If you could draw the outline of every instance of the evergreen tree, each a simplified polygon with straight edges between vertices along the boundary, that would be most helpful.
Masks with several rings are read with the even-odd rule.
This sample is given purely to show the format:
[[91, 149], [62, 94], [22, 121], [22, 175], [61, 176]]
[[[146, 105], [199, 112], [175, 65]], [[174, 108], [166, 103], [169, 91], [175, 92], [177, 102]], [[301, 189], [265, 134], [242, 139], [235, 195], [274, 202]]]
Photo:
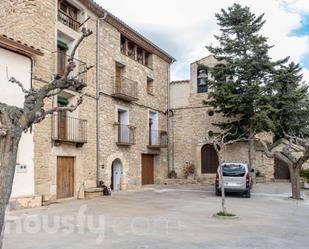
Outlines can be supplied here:
[[[243, 7], [238, 4], [235, 4], [226, 10], [222, 9], [216, 16], [221, 31], [221, 35], [215, 37], [219, 43], [217, 47], [211, 46], [206, 47], [222, 63], [213, 69], [212, 73], [215, 79], [209, 83], [212, 90], [209, 95], [209, 100], [205, 104], [212, 106], [226, 118], [226, 122], [222, 122], [217, 125], [227, 134], [226, 139], [231, 140], [237, 138], [247, 137], [254, 138], [255, 134], [261, 131], [275, 130], [276, 124], [270, 115], [276, 111], [271, 104], [271, 95], [267, 94], [270, 84], [273, 84], [273, 75], [276, 66], [286, 61], [287, 59], [275, 62], [272, 62], [268, 54], [270, 47], [267, 43], [267, 38], [259, 33], [265, 22], [263, 19], [264, 15], [257, 16], [249, 11], [249, 7]], [[249, 165], [254, 168], [254, 144], [253, 139], [249, 139]]]
[[288, 134], [299, 137], [309, 137], [309, 109], [308, 86], [302, 82], [303, 77], [300, 73], [301, 69], [298, 64], [292, 62], [286, 66], [287, 65], [281, 65], [274, 75], [274, 82], [271, 87], [273, 92], [272, 104], [276, 111], [272, 118], [276, 127], [274, 134], [275, 134], [275, 141], [285, 136], [285, 133]]

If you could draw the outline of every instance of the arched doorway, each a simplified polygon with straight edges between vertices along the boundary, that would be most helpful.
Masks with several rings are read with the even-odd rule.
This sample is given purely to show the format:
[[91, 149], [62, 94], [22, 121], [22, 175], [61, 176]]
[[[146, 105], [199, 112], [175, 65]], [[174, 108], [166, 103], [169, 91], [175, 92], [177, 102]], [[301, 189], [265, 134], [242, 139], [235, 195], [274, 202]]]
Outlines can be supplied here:
[[207, 173], [212, 174], [217, 172], [218, 164], [219, 166], [219, 161], [217, 153], [212, 144], [207, 144], [202, 147], [201, 152], [202, 163], [201, 166], [201, 173], [203, 174]]
[[276, 157], [275, 159], [274, 170], [274, 178], [280, 180], [289, 180], [290, 178], [290, 174], [288, 166], [285, 162]]
[[121, 188], [121, 173], [122, 165], [120, 160], [119, 159], [115, 159], [112, 164], [111, 177], [111, 189], [114, 190], [120, 190]]

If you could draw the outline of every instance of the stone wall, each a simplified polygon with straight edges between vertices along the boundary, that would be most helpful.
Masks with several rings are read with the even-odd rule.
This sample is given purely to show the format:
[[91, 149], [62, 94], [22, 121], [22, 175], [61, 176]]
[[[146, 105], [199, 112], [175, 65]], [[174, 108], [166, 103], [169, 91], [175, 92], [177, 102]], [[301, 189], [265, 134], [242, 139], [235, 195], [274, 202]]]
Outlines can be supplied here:
[[[121, 189], [132, 188], [137, 188], [141, 186], [141, 154], [155, 154], [154, 171], [155, 182], [162, 178], [166, 178], [168, 173], [166, 160], [168, 151], [164, 148], [157, 150], [151, 150], [147, 148], [149, 138], [148, 133], [149, 125], [149, 111], [153, 111], [158, 113], [159, 125], [160, 130], [167, 130], [166, 124], [167, 96], [168, 69], [169, 64], [157, 56], [153, 54], [153, 70], [124, 55], [120, 52], [120, 32], [109, 24], [104, 22], [100, 31], [100, 66], [100, 86], [101, 90], [100, 99], [100, 152], [101, 178], [109, 187], [111, 180], [111, 174], [112, 164], [115, 159], [120, 159], [122, 164]], [[134, 102], [128, 102], [116, 99], [111, 96], [113, 92], [113, 81], [112, 79], [115, 75], [115, 66], [116, 62], [124, 66], [124, 71], [123, 76], [138, 83], [138, 101]], [[117, 128], [114, 124], [118, 121], [117, 114], [117, 107], [121, 107], [129, 112], [129, 124], [136, 127], [135, 131], [136, 143], [137, 144], [125, 147], [116, 145], [117, 137]], [[148, 94], [146, 90], [147, 77], [154, 79], [154, 95]]]
[[[201, 149], [205, 144], [209, 143], [209, 132], [218, 133], [220, 129], [212, 124], [222, 122], [224, 119], [221, 114], [214, 112], [212, 108], [207, 106], [202, 102], [208, 99], [208, 93], [197, 93], [197, 80], [196, 80], [198, 64], [203, 64], [211, 68], [217, 63], [213, 56], [209, 56], [191, 64], [191, 77], [190, 81], [175, 82], [171, 84], [171, 97], [180, 95], [177, 92], [185, 91], [187, 93], [190, 88], [190, 93], [187, 101], [181, 100], [180, 102], [175, 99], [171, 99], [173, 114], [171, 121], [171, 127], [170, 138], [172, 142], [172, 163], [179, 177], [184, 177], [182, 172], [183, 168], [187, 162], [192, 162], [196, 167], [196, 174], [198, 179], [205, 182], [214, 183], [214, 179], [215, 175], [211, 174], [201, 174]], [[225, 153], [223, 155], [225, 161], [244, 162], [249, 162], [248, 153], [248, 144], [243, 142], [227, 146]], [[255, 163], [256, 169], [266, 176], [267, 180], [273, 179], [274, 175], [273, 159], [267, 158], [262, 151], [256, 150]], [[187, 105], [180, 104], [178, 103], [187, 103]]]

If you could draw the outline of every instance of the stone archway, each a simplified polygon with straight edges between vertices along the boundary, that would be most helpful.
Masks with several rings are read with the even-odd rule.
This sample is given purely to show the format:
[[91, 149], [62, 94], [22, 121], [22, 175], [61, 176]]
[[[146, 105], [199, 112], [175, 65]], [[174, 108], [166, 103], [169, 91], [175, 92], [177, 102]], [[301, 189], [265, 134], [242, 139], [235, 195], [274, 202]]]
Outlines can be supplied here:
[[217, 172], [218, 164], [219, 166], [219, 161], [217, 153], [213, 146], [213, 144], [205, 144], [201, 149], [201, 173], [204, 174], [213, 174]]
[[106, 186], [111, 186], [112, 168], [113, 162], [118, 159], [121, 163], [121, 171], [122, 169], [121, 178], [121, 190], [123, 190], [127, 189], [128, 185], [128, 177], [129, 165], [123, 153], [122, 152], [118, 152], [116, 153], [110, 154], [107, 158], [104, 164], [105, 165], [106, 165], [102, 171], [102, 179], [104, 182]]
[[112, 190], [121, 190], [121, 186], [122, 170], [122, 163], [120, 159], [115, 159], [112, 164], [111, 167], [111, 186], [110, 186]]

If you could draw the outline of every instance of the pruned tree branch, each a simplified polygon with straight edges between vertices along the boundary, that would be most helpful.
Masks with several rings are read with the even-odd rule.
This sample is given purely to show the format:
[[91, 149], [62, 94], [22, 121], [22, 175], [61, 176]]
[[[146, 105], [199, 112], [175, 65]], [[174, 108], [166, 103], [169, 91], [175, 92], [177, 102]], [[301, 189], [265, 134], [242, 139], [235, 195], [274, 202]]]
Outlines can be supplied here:
[[84, 93], [81, 95], [80, 96], [75, 104], [75, 105], [68, 106], [62, 107], [55, 107], [48, 110], [44, 113], [44, 116], [53, 114], [55, 112], [65, 111], [69, 111], [71, 112], [75, 111], [80, 104], [82, 104], [84, 95], [86, 94]]
[[23, 93], [28, 94], [30, 93], [30, 90], [27, 90], [20, 81], [16, 80], [14, 77], [10, 77], [8, 80], [10, 83], [17, 84], [21, 89]]
[[74, 57], [76, 53], [77, 49], [83, 40], [89, 36], [93, 33], [92, 31], [83, 27], [81, 31], [82, 33], [81, 37], [79, 38], [74, 47], [70, 55], [70, 58], [68, 60], [68, 64], [65, 70], [64, 75], [62, 78], [65, 79], [67, 78], [71, 71], [72, 72], [76, 66], [74, 62]]

